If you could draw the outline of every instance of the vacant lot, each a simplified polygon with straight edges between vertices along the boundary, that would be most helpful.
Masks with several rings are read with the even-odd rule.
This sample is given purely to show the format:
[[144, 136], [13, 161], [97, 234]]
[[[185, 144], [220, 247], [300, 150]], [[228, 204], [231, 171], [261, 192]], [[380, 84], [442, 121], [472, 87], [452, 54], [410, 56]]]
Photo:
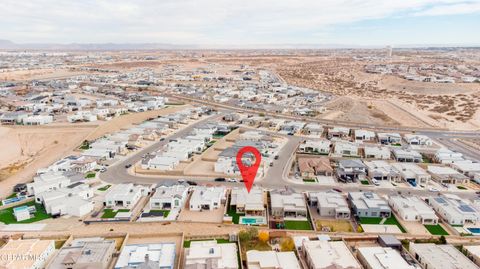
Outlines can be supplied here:
[[353, 228], [351, 223], [347, 220], [341, 220], [319, 219], [317, 220], [316, 221], [317, 231], [322, 231], [323, 226], [324, 227], [328, 227], [328, 229], [332, 232], [353, 232]]

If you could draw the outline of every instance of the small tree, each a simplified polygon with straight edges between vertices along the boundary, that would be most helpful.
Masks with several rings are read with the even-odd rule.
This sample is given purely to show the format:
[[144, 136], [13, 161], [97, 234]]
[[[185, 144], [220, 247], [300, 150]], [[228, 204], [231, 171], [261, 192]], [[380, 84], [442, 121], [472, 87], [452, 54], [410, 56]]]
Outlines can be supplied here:
[[293, 251], [295, 248], [295, 244], [292, 238], [290, 237], [286, 237], [281, 243], [281, 251]]
[[243, 242], [252, 240], [256, 238], [258, 234], [258, 230], [254, 227], [250, 227], [246, 229], [240, 231], [238, 235], [239, 239], [239, 240]]
[[447, 243], [446, 239], [444, 235], [440, 236], [439, 240], [439, 244], [447, 244]]
[[260, 231], [258, 234], [258, 238], [261, 242], [266, 243], [269, 239], [269, 235], [268, 231]]

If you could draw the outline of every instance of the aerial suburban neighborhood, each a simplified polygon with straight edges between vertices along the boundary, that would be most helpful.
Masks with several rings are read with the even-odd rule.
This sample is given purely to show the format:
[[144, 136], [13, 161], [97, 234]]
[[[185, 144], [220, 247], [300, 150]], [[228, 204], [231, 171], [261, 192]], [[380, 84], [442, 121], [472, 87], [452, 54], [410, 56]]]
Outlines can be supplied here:
[[[153, 42], [137, 43], [17, 43], [0, 39], [0, 269], [88, 269], [92, 268], [227, 269], [459, 269], [480, 268], [480, 48], [476, 46], [435, 46], [420, 42], [415, 46], [325, 46], [288, 45], [231, 48], [185, 45], [179, 46]], [[133, 16], [144, 8], [119, 5], [112, 14]], [[230, 16], [212, 7], [219, 17]], [[38, 25], [39, 35], [49, 28]], [[150, 14], [151, 24], [161, 24]], [[257, 30], [266, 35], [268, 31], [261, 27]], [[412, 9], [429, 8], [419, 4]], [[94, 14], [85, 18], [98, 20]]]

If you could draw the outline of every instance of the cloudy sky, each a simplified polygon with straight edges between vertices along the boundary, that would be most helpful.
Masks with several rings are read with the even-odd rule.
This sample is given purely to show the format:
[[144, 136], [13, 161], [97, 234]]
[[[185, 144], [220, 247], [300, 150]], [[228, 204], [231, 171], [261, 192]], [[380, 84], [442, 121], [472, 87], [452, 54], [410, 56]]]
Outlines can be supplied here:
[[150, 43], [250, 45], [259, 44], [339, 44], [362, 45], [461, 44], [480, 44], [480, 0], [278, 0], [81, 0], [77, 1], [59, 0], [0, 0], [0, 39], [5, 39], [20, 43]]

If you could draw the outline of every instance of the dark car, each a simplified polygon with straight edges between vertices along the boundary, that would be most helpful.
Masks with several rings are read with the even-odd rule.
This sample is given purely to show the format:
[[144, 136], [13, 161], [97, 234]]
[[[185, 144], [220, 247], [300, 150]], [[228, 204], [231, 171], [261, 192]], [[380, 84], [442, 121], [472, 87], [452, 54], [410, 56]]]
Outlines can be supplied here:
[[192, 186], [196, 186], [199, 184], [197, 182], [191, 181], [187, 181], [186, 183]]
[[342, 192], [343, 191], [337, 188], [333, 188], [333, 190], [339, 193], [340, 193]]
[[214, 181], [219, 182], [224, 182], [227, 180], [224, 178], [215, 178]]
[[160, 138], [160, 141], [164, 141], [166, 139], [164, 138]]
[[277, 155], [273, 158], [276, 160], [280, 159], [279, 158], [279, 155]]
[[127, 169], [133, 166], [131, 165], [133, 164], [129, 164], [125, 165], [125, 169], [126, 167]]

